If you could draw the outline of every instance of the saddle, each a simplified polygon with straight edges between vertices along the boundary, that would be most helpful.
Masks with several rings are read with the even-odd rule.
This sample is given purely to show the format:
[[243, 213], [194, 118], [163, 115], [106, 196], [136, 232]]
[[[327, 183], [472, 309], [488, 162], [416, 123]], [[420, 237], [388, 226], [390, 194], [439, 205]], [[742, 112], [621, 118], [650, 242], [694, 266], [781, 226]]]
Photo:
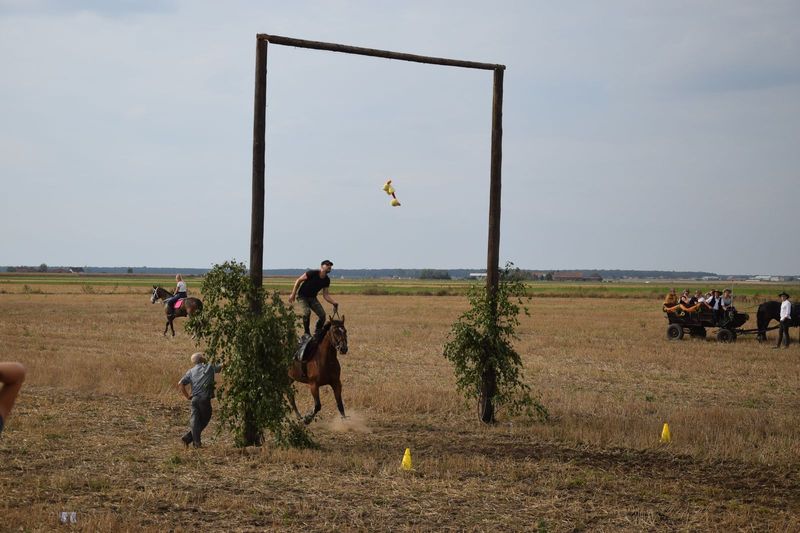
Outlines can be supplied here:
[[305, 362], [310, 358], [313, 352], [313, 348], [317, 345], [314, 337], [309, 335], [304, 335], [299, 339], [297, 350], [295, 351], [294, 358], [295, 361]]

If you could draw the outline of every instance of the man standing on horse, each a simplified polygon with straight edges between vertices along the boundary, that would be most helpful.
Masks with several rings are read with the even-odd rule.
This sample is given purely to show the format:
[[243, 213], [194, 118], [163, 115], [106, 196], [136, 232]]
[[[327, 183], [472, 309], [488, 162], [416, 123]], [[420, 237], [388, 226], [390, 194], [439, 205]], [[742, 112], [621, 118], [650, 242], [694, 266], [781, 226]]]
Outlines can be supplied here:
[[310, 316], [312, 311], [317, 315], [318, 319], [315, 326], [315, 337], [320, 334], [325, 323], [325, 312], [316, 295], [322, 290], [323, 298], [334, 306], [334, 311], [338, 308], [338, 304], [329, 294], [330, 279], [329, 274], [332, 269], [333, 263], [327, 259], [321, 262], [320, 270], [308, 270], [296, 280], [289, 298], [289, 303], [293, 303], [297, 298], [302, 310], [304, 334], [310, 337]]

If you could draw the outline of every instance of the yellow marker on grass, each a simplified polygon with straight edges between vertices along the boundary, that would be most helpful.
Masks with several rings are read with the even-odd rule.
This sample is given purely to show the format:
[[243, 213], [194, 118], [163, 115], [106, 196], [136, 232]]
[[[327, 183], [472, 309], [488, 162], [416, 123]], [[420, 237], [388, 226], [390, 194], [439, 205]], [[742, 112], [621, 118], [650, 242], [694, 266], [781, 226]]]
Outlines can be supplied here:
[[661, 442], [664, 443], [670, 443], [671, 441], [671, 435], [668, 423], [664, 423], [661, 435]]
[[412, 463], [410, 448], [406, 448], [402, 461], [401, 466], [403, 470], [413, 470]]

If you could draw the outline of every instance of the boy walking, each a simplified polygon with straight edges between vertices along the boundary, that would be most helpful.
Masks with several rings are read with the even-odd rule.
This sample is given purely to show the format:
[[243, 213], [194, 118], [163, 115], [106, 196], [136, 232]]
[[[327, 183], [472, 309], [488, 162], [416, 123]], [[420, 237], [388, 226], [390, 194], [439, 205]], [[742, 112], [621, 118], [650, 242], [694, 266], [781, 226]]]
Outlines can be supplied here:
[[[207, 363], [203, 353], [198, 352], [191, 355], [191, 361], [194, 366], [188, 370], [178, 383], [178, 389], [185, 398], [191, 401], [190, 429], [181, 439], [187, 448], [191, 443], [196, 448], [201, 447], [201, 432], [208, 424], [212, 415], [211, 400], [214, 396], [215, 374], [221, 371], [223, 365], [214, 365]], [[191, 385], [191, 394], [187, 390], [186, 385]]]

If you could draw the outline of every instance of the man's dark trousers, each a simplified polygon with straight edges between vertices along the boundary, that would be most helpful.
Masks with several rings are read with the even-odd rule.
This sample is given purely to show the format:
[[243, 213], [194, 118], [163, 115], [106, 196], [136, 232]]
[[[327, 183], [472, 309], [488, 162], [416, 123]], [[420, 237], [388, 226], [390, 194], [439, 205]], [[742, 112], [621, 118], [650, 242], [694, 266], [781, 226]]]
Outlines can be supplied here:
[[789, 328], [791, 323], [791, 319], [787, 318], [780, 321], [780, 326], [777, 346], [780, 347], [782, 343], [786, 347], [788, 347], [790, 342], [789, 335]]
[[209, 423], [212, 415], [211, 399], [207, 397], [197, 396], [193, 396], [191, 402], [190, 430], [182, 438], [185, 444], [193, 443], [195, 447], [201, 447], [201, 433]]
[[304, 331], [310, 334], [310, 318], [312, 310], [317, 316], [317, 321], [315, 325], [315, 335], [319, 334], [323, 327], [326, 319], [324, 309], [316, 297], [309, 298], [300, 296], [298, 300], [301, 306], [302, 311]]

